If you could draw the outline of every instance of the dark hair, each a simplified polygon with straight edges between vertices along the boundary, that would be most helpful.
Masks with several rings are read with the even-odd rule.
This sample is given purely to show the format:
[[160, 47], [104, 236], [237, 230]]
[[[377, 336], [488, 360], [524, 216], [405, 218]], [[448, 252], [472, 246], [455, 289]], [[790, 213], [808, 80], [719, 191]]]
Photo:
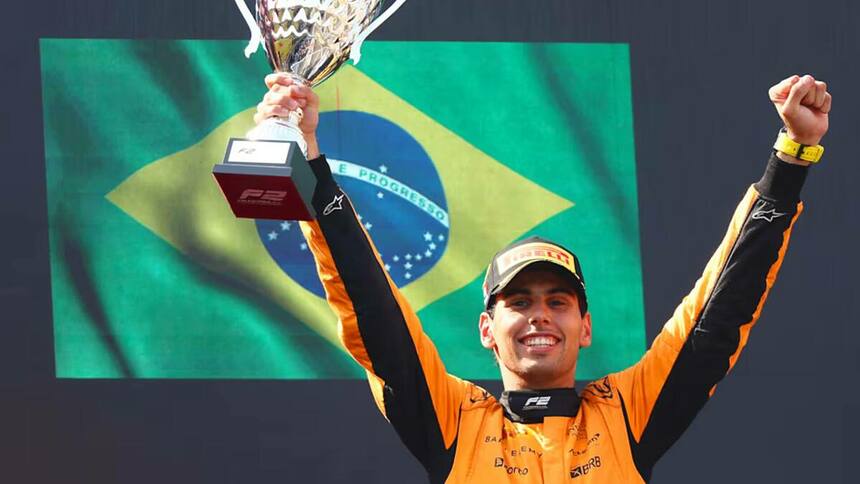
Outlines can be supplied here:
[[489, 299], [486, 310], [484, 311], [492, 318], [494, 318], [495, 306], [497, 301], [496, 300], [496, 296], [492, 294]]

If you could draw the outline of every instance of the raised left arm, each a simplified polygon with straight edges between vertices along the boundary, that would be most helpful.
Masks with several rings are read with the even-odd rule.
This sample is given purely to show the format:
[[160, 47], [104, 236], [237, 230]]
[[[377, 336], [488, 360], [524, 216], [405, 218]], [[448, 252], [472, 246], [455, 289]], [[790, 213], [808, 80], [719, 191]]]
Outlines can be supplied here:
[[[731, 370], [747, 342], [750, 331], [757, 320], [784, 258], [793, 225], [803, 206], [798, 197], [810, 163], [788, 156], [773, 154], [769, 160], [763, 178], [749, 189], [734, 214], [725, 237], [692, 290], [683, 300], [640, 362], [630, 368], [609, 377], [609, 383], [618, 390], [622, 402], [633, 458], [642, 477], [647, 480], [655, 463], [680, 436], [712, 395], [718, 383]], [[768, 93], [793, 140], [804, 145], [817, 145], [827, 130], [831, 98], [824, 84], [808, 76], [792, 76], [772, 87]]]

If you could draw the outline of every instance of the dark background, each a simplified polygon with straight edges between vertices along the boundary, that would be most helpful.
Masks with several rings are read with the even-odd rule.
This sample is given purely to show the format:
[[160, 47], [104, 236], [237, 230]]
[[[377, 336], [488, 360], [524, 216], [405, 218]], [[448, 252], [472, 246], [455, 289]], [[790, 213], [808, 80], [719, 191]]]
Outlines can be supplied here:
[[[743, 2], [576, 0], [411, 0], [373, 36], [381, 40], [622, 42], [630, 45], [646, 312], [649, 341], [694, 281], [717, 242], [742, 191], [759, 176], [780, 123], [766, 96], [767, 87], [793, 73], [810, 73], [828, 82], [835, 99], [824, 162], [813, 169], [803, 193], [808, 208], [797, 224], [790, 253], [747, 351], [691, 428], [656, 467], [653, 483], [855, 482], [860, 425], [860, 334], [855, 281], [858, 270], [858, 206], [853, 193], [860, 171], [856, 156], [858, 94], [860, 6], [849, 0]], [[3, 105], [0, 192], [0, 483], [93, 483], [422, 482], [423, 474], [375, 409], [364, 381], [83, 381], [54, 379], [38, 47], [40, 37], [246, 39], [246, 28], [232, 1], [104, 0], [5, 2], [0, 17]], [[516, 87], [517, 79], [488, 80]], [[496, 391], [498, 383], [481, 382]]]

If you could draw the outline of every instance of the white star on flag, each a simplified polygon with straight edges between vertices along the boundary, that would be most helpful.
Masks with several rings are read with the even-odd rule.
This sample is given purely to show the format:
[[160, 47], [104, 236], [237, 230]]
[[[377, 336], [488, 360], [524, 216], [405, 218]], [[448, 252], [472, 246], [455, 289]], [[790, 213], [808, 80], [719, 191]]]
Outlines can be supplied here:
[[390, 271], [390, 266], [389, 264], [385, 264], [384, 267], [386, 271]]
[[439, 234], [437, 238], [440, 242], [444, 240], [445, 239], [444, 235], [440, 234]]
[[411, 279], [412, 276], [411, 273], [408, 272], [403, 276], [407, 279]]
[[381, 199], [384, 198], [384, 194], [382, 192], [378, 192], [377, 194], [377, 198]]
[[282, 231], [285, 231], [290, 230], [291, 224], [291, 223], [287, 221], [283, 221], [280, 225]]
[[436, 244], [431, 242], [428, 246], [430, 250], [435, 250], [437, 246], [436, 245]]
[[302, 243], [300, 246], [300, 250], [304, 251], [308, 249], [308, 247], [307, 243]]
[[412, 255], [411, 254], [407, 254], [405, 257], [406, 260], [410, 260], [412, 259]]
[[395, 255], [392, 259], [394, 262], [398, 262], [400, 260], [399, 256]]
[[410, 270], [413, 266], [411, 263], [407, 262], [404, 266], [404, 267], [406, 270]]
[[271, 232], [267, 234], [270, 241], [277, 239], [278, 235], [275, 231], [271, 231]]
[[365, 227], [368, 231], [372, 229], [373, 225], [369, 222], [368, 222], [364, 224]]
[[379, 171], [383, 174], [386, 174], [388, 170], [387, 166], [386, 165], [382, 165], [379, 167]]
[[428, 233], [430, 232], [425, 232], [423, 236], [425, 241], [430, 242], [428, 241], [432, 241], [432, 234]]
[[421, 261], [422, 259], [422, 255], [420, 254], [416, 254], [415, 257], [416, 260]]
[[430, 250], [426, 250], [424, 254], [428, 258], [432, 256], [432, 252]]

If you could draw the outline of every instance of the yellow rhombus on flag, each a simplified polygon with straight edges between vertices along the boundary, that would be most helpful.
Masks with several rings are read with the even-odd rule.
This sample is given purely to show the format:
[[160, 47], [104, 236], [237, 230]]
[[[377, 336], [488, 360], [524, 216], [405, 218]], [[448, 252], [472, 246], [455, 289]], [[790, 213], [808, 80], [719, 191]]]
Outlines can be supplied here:
[[[438, 263], [423, 276], [401, 288], [416, 311], [466, 285], [481, 275], [494, 252], [547, 219], [573, 206], [572, 202], [560, 197], [509, 169], [351, 66], [344, 66], [336, 75], [317, 89], [321, 102], [321, 112], [358, 111], [376, 115], [397, 125], [414, 138], [428, 154], [438, 171], [448, 203], [450, 226], [447, 248]], [[228, 138], [242, 136], [253, 127], [254, 108], [249, 108], [228, 119], [197, 143], [188, 148], [148, 164], [127, 178], [107, 195], [107, 199], [179, 251], [211, 270], [232, 278], [269, 298], [326, 339], [339, 346], [335, 317], [323, 299], [298, 284], [276, 264], [260, 239], [253, 220], [235, 219], [212, 176], [212, 166], [223, 158]], [[474, 340], [462, 343], [474, 346]]]

